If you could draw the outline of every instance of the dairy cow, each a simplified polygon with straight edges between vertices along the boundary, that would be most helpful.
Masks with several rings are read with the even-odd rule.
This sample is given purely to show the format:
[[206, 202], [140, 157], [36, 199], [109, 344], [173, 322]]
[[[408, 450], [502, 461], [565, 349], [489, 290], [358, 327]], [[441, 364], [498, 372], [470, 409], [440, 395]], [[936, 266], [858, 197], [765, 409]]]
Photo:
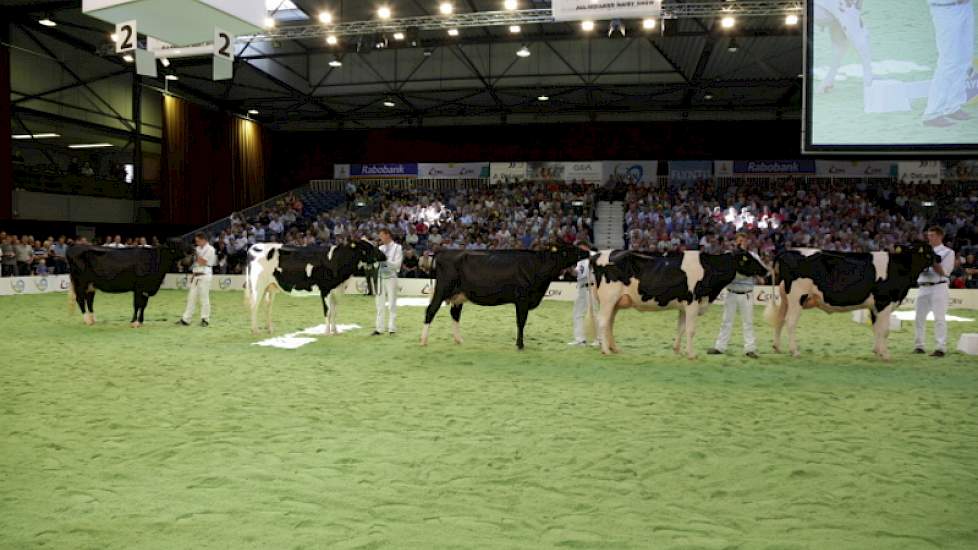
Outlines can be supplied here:
[[596, 316], [598, 335], [604, 355], [619, 352], [613, 333], [614, 321], [618, 310], [628, 308], [644, 311], [679, 310], [677, 332], [673, 347], [676, 353], [680, 352], [683, 333], [686, 337], [686, 354], [692, 360], [696, 355], [693, 348], [696, 320], [738, 273], [749, 276], [762, 276], [768, 273], [767, 267], [755, 256], [744, 251], [722, 254], [709, 254], [693, 251], [664, 255], [655, 253], [623, 250], [604, 250], [591, 259], [593, 283], [592, 296], [600, 306]]

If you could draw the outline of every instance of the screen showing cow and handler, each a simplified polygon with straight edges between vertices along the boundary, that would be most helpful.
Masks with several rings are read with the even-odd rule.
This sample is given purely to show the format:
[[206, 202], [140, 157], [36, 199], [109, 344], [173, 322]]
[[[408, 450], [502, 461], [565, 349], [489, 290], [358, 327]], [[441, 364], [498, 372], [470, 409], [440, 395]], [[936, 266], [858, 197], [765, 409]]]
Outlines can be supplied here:
[[806, 53], [805, 148], [810, 151], [886, 152], [916, 151], [960, 152], [964, 149], [978, 151], [978, 119], [966, 108], [978, 103], [978, 81], [975, 6], [974, 0], [813, 0], [808, 3]]

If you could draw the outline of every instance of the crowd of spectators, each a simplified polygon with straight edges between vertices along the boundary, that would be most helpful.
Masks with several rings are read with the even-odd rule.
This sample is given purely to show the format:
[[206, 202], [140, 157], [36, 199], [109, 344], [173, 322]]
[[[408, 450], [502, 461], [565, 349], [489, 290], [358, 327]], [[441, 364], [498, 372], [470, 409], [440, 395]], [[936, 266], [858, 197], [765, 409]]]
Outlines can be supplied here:
[[146, 247], [159, 245], [159, 241], [155, 237], [150, 240], [144, 237], [122, 239], [121, 235], [110, 236], [90, 241], [83, 237], [72, 238], [62, 235], [57, 238], [49, 236], [42, 241], [31, 235], [10, 235], [0, 230], [0, 273], [3, 277], [59, 275], [68, 273], [68, 264], [66, 258], [67, 249], [74, 244], [93, 244], [117, 248], [140, 246]]

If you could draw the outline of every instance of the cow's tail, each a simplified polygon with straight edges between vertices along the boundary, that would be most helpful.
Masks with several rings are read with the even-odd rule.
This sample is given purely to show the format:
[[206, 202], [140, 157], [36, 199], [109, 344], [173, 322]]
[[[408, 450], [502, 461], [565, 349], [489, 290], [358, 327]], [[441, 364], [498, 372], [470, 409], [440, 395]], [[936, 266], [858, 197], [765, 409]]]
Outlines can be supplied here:
[[253, 295], [256, 291], [254, 287], [254, 282], [252, 281], [251, 272], [252, 268], [251, 263], [250, 252], [249, 250], [245, 267], [245, 275], [244, 304], [247, 309], [250, 309], [256, 306]]
[[588, 285], [588, 301], [585, 322], [586, 337], [589, 342], [595, 342], [597, 337], [597, 331], [594, 305], [597, 299], [597, 290], [596, 279], [594, 275], [593, 269], [589, 270], [587, 283]]
[[773, 281], [772, 293], [765, 307], [764, 318], [771, 326], [778, 327], [782, 323], [786, 315], [788, 305], [786, 296], [782, 296], [782, 292], [781, 280], [778, 268], [779, 262], [775, 261], [773, 269]]
[[70, 281], [68, 291], [67, 314], [70, 318], [73, 315], [75, 306], [77, 305], [77, 298], [74, 287], [75, 286], [73, 281]]

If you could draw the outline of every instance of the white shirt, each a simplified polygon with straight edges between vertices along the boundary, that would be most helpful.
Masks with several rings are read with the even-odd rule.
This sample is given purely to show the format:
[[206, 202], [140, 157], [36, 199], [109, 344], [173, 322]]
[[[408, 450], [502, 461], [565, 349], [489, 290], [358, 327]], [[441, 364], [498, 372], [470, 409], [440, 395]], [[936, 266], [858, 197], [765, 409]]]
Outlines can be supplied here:
[[940, 257], [940, 264], [944, 271], [945, 275], [941, 276], [934, 269], [930, 267], [923, 271], [918, 278], [918, 283], [933, 283], [948, 282], [950, 273], [954, 270], [955, 256], [954, 250], [942, 244], [934, 248], [934, 252]]
[[384, 253], [387, 259], [380, 267], [380, 275], [384, 278], [393, 278], [397, 276], [403, 261], [403, 255], [402, 246], [392, 240], [390, 243], [379, 247], [380, 251]]
[[[212, 269], [217, 263], [216, 251], [209, 243], [195, 248], [195, 261], [193, 267], [193, 273], [197, 275], [212, 275]], [[206, 260], [206, 265], [198, 264], [196, 260], [202, 258]]]

